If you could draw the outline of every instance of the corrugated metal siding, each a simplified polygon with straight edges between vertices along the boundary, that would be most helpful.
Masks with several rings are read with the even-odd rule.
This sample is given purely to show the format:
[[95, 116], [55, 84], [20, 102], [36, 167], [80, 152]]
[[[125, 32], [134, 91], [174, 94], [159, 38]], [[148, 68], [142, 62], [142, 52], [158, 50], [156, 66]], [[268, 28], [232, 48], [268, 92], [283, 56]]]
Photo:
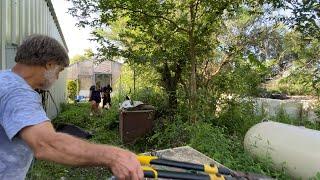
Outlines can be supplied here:
[[[1, 69], [6, 69], [10, 68], [15, 64], [14, 59], [16, 51], [17, 46], [21, 43], [26, 36], [33, 34], [42, 34], [47, 35], [56, 39], [67, 48], [59, 23], [56, 16], [52, 5], [51, 0], [0, 0], [0, 18], [1, 22], [0, 27], [0, 49], [1, 47], [0, 55]], [[51, 92], [54, 97], [54, 99], [58, 106], [62, 103], [65, 102], [66, 96], [65, 86], [67, 73], [65, 69], [65, 71], [61, 73], [60, 78], [51, 90]], [[49, 99], [47, 109], [49, 117], [53, 118], [56, 114], [55, 107], [50, 98]]]
[[112, 67], [112, 62], [110, 61], [104, 61], [102, 62], [94, 65], [94, 72], [97, 73], [104, 73], [111, 74], [112, 72], [111, 68], [112, 69], [111, 65]]
[[15, 62], [14, 59], [16, 54], [17, 46], [15, 45], [6, 45], [5, 53], [6, 63], [6, 67], [10, 68], [14, 66]]
[[6, 44], [12, 44], [19, 45], [25, 37], [32, 34], [43, 34], [48, 35], [56, 39], [67, 48], [60, 26], [55, 14], [52, 4], [50, 0], [1, 0], [1, 8], [3, 12], [4, 18], [6, 23], [1, 25], [4, 25], [6, 30]]
[[67, 72], [67, 79], [70, 80], [74, 80], [78, 79], [78, 73], [79, 75], [78, 70], [78, 63], [74, 64], [73, 64], [68, 67], [67, 70], [68, 74]]
[[[54, 86], [50, 89], [50, 91], [57, 106], [58, 106], [58, 110], [60, 111], [60, 107], [59, 107], [61, 103], [66, 102], [67, 93], [66, 90], [66, 82], [67, 72], [66, 70], [62, 72], [61, 72], [59, 76], [59, 79], [55, 82]], [[57, 114], [56, 108], [54, 104], [51, 100], [50, 95], [48, 98], [49, 100], [47, 104], [46, 105], [47, 109], [47, 113], [50, 119], [54, 118]]]
[[0, 33], [0, 63], [1, 69], [4, 69], [5, 67], [5, 42], [6, 26], [6, 11], [5, 9], [6, 5], [6, 1], [0, 1]]
[[94, 74], [93, 69], [93, 62], [91, 61], [85, 61], [78, 63], [78, 71], [79, 75], [83, 75], [90, 76], [88, 75], [92, 76]]

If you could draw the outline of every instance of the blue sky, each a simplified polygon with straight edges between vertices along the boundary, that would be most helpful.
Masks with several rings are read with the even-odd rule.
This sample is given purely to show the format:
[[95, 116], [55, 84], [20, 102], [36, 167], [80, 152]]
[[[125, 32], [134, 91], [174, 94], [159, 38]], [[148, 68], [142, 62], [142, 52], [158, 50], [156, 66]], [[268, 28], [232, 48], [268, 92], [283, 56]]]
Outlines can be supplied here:
[[74, 55], [78, 54], [82, 54], [84, 53], [84, 49], [89, 48], [95, 49], [95, 45], [94, 43], [89, 41], [90, 35], [90, 31], [92, 31], [88, 28], [85, 29], [76, 27], [77, 20], [67, 13], [68, 8], [72, 5], [68, 2], [64, 0], [52, 0], [52, 3], [54, 7], [60, 25], [64, 35], [64, 37], [68, 46], [69, 52], [69, 56], [71, 59]]

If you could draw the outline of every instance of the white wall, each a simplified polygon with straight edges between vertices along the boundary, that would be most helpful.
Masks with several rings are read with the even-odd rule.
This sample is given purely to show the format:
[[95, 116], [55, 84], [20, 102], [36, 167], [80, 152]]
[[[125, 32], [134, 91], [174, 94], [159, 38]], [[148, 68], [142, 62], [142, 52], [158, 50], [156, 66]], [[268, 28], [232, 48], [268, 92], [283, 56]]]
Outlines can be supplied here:
[[270, 117], [275, 117], [281, 111], [285, 112], [290, 118], [299, 119], [305, 119], [311, 121], [319, 121], [319, 119], [316, 115], [314, 111], [314, 109], [316, 101], [312, 100], [296, 100], [292, 99], [284, 100], [273, 99], [263, 98], [256, 98], [255, 100], [254, 98], [257, 115], [258, 114], [263, 114]]

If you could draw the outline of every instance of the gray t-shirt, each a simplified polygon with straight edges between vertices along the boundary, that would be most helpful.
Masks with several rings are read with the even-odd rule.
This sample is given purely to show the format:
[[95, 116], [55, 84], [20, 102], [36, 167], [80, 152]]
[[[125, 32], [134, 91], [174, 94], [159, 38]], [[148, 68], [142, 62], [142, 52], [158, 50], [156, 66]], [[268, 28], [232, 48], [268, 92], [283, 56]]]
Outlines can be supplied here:
[[0, 180], [21, 180], [25, 178], [33, 158], [33, 153], [27, 144], [17, 135], [21, 129], [27, 126], [34, 125], [49, 120], [45, 112], [42, 107], [40, 95], [29, 86], [25, 80], [13, 72], [8, 70], [6, 71], [0, 71]]

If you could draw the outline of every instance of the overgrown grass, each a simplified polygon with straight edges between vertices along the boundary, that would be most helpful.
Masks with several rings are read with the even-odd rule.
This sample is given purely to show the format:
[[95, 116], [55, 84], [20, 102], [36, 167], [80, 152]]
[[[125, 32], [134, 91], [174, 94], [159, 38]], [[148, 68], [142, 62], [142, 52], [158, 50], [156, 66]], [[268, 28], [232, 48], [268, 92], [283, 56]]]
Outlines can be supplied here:
[[[316, 130], [320, 130], [320, 122], [312, 122], [306, 119], [298, 119], [292, 118], [282, 109], [281, 108], [275, 117], [271, 117], [270, 120], [277, 122], [279, 122], [292, 125], [299, 126], [303, 126], [307, 128]], [[319, 108], [318, 106], [317, 110]]]
[[[167, 119], [163, 117], [156, 129], [154, 133], [139, 140], [135, 145], [125, 146], [121, 143], [116, 124], [118, 120], [118, 110], [114, 107], [110, 110], [104, 112], [102, 117], [89, 117], [89, 104], [64, 105], [63, 111], [57, 118], [53, 120], [53, 124], [63, 123], [67, 123], [76, 125], [86, 130], [94, 133], [93, 138], [89, 140], [94, 142], [114, 145], [127, 148], [138, 153], [152, 150], [156, 150], [175, 147], [183, 145], [189, 145], [212, 158], [225, 165], [236, 170], [247, 171], [265, 174], [281, 179], [286, 179], [287, 177], [284, 173], [272, 170], [266, 162], [262, 163], [256, 161], [244, 151], [242, 144], [242, 139], [235, 136], [231, 136], [227, 135], [226, 130], [222, 128], [213, 126], [211, 123], [199, 123], [194, 125], [185, 120], [183, 116], [178, 115]], [[110, 176], [109, 172], [102, 168], [81, 168], [69, 167], [48, 162], [40, 161], [36, 160], [27, 176], [27, 179], [60, 179], [64, 176], [64, 179], [104, 179]]]
[[141, 149], [145, 148], [153, 150], [176, 147], [181, 146], [188, 145], [212, 158], [218, 162], [232, 169], [245, 172], [251, 172], [263, 174], [279, 179], [291, 179], [284, 171], [279, 171], [272, 169], [270, 160], [258, 161], [253, 158], [245, 151], [242, 143], [243, 141], [241, 137], [228, 135], [226, 129], [213, 125], [207, 122], [200, 122], [196, 124], [193, 124], [179, 120], [175, 121], [169, 121], [171, 122], [166, 122], [165, 125], [155, 131], [154, 135], [150, 136], [145, 140], [137, 143], [135, 146], [136, 148], [140, 147]]
[[[104, 110], [102, 117], [89, 117], [89, 104], [71, 104], [63, 105], [63, 110], [57, 118], [53, 120], [54, 124], [64, 123], [73, 124], [95, 134], [90, 141], [93, 142], [114, 145], [129, 149], [137, 153], [176, 147], [186, 145], [190, 146], [232, 169], [245, 172], [251, 172], [263, 174], [279, 179], [291, 179], [284, 171], [279, 171], [272, 169], [270, 160], [258, 161], [252, 158], [243, 148], [243, 138], [248, 129], [255, 124], [261, 121], [262, 117], [254, 116], [253, 108], [249, 101], [245, 102], [228, 102], [219, 116], [210, 116], [210, 113], [201, 115], [197, 123], [190, 123], [187, 110], [183, 108], [178, 109], [175, 115], [167, 114], [165, 97], [158, 94], [143, 92], [132, 97], [151, 104], [157, 104], [158, 115], [156, 121], [156, 126], [153, 132], [146, 136], [140, 139], [134, 145], [125, 145], [121, 143], [118, 131], [119, 113], [117, 106], [113, 106], [110, 110]], [[27, 179], [60, 179], [64, 176], [64, 179], [105, 179], [110, 176], [110, 172], [102, 168], [81, 168], [69, 167], [48, 162], [40, 161], [35, 161], [27, 176]], [[319, 129], [319, 124], [313, 124], [307, 121], [295, 120], [291, 119], [284, 113], [279, 112], [278, 116], [272, 120], [275, 120], [289, 124], [300, 125], [304, 125], [309, 128]], [[114, 98], [114, 105], [123, 99]]]
[[[120, 139], [117, 128], [113, 128], [114, 123], [116, 123], [118, 119], [118, 115], [116, 107], [112, 107], [112, 110], [104, 111], [102, 117], [93, 117], [89, 116], [89, 112], [90, 108], [89, 104], [85, 103], [83, 104], [73, 104], [63, 105], [63, 109], [59, 116], [55, 119], [52, 122], [56, 125], [60, 123], [66, 123], [75, 125], [83, 129], [94, 133], [93, 138], [89, 140], [92, 142], [121, 146]], [[38, 179], [60, 179], [63, 177], [66, 179], [105, 179], [110, 177], [110, 172], [103, 168], [83, 168], [71, 167], [60, 165], [54, 163], [36, 160], [33, 164], [26, 178], [31, 180]]]

